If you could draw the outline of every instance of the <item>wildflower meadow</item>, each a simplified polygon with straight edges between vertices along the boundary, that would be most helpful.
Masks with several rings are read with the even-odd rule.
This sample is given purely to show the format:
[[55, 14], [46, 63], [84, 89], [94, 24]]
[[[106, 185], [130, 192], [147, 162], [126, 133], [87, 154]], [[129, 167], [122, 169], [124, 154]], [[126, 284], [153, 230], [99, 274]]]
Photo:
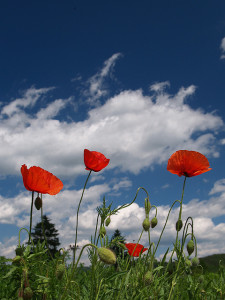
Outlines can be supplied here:
[[[84, 164], [88, 173], [76, 212], [76, 225], [74, 233], [74, 250], [70, 261], [67, 252], [62, 247], [53, 257], [48, 245], [43, 220], [43, 203], [45, 194], [56, 195], [63, 189], [63, 182], [51, 173], [37, 166], [28, 168], [25, 164], [21, 166], [21, 170], [24, 186], [31, 194], [30, 221], [29, 228], [20, 228], [18, 235], [18, 245], [15, 251], [15, 258], [1, 262], [0, 279], [0, 300], [19, 299], [55, 299], [59, 300], [80, 299], [98, 300], [153, 299], [225, 299], [225, 267], [221, 262], [218, 267], [219, 271], [213, 274], [205, 272], [204, 268], [201, 264], [198, 255], [198, 245], [195, 234], [195, 227], [191, 215], [185, 220], [182, 215], [182, 208], [186, 181], [191, 177], [200, 175], [211, 170], [208, 160], [204, 155], [196, 151], [180, 150], [176, 151], [168, 160], [167, 170], [171, 173], [183, 177], [183, 186], [181, 186], [181, 198], [172, 203], [157, 243], [152, 242], [151, 233], [157, 225], [158, 221], [157, 206], [153, 204], [145, 187], [139, 187], [129, 203], [113, 208], [112, 203], [108, 204], [104, 196], [101, 206], [96, 208], [98, 213], [96, 225], [90, 238], [90, 242], [77, 251], [77, 246], [79, 222], [79, 211], [83, 201], [85, 201], [85, 190], [92, 172], [101, 172], [111, 161], [101, 153], [84, 149]], [[140, 232], [136, 239], [138, 243], [124, 243], [118, 237], [110, 241], [107, 232], [107, 227], [110, 223], [112, 215], [118, 214], [132, 204], [138, 197], [142, 197], [145, 214]], [[175, 224], [176, 232], [172, 249], [167, 249], [161, 260], [157, 259], [157, 251], [174, 206], [179, 207], [179, 213]], [[33, 209], [40, 210], [42, 222], [42, 229], [45, 239], [43, 243], [34, 244], [31, 234]], [[87, 249], [90, 263], [88, 267], [84, 267], [80, 262], [85, 249]], [[21, 231], [27, 231], [27, 244], [21, 244], [20, 236]], [[142, 245], [141, 238], [145, 233], [148, 237], [148, 244]], [[120, 251], [120, 255], [116, 255], [112, 248], [116, 246]], [[154, 217], [150, 218], [150, 210], [154, 210]]]

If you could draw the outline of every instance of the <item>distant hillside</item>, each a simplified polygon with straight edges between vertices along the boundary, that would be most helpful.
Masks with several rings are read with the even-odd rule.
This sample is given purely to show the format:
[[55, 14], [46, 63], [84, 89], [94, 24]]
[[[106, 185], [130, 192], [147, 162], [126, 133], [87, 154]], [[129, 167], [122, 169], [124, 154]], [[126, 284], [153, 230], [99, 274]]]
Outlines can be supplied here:
[[205, 272], [218, 272], [219, 268], [219, 261], [221, 260], [222, 263], [225, 267], [225, 254], [214, 254], [209, 256], [200, 258], [200, 263], [204, 269]]

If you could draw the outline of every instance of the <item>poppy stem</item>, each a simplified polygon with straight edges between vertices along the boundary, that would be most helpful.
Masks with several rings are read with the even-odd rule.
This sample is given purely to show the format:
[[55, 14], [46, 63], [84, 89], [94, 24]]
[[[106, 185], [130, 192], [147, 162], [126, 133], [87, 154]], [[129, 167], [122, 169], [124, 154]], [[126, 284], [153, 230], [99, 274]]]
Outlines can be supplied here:
[[182, 205], [184, 193], [185, 185], [187, 177], [185, 175], [183, 186], [182, 195], [180, 203], [180, 208], [179, 217], [179, 221], [181, 219], [182, 211]]
[[[41, 219], [42, 227], [42, 231], [46, 245], [47, 248], [49, 253], [52, 260], [54, 261], [54, 260], [49, 247], [48, 245], [47, 238], [45, 232], [43, 217], [43, 203], [42, 201], [41, 212]], [[41, 195], [41, 200], [42, 198], [42, 193]]]
[[75, 246], [73, 256], [73, 266], [74, 268], [75, 260], [76, 251], [77, 239], [78, 223], [78, 218], [80, 206], [82, 201], [85, 189], [92, 170], [91, 169], [86, 180], [83, 190], [78, 206], [77, 211], [76, 227], [75, 240], [75, 244], [74, 244]]
[[34, 195], [34, 191], [32, 191], [32, 199], [31, 203], [30, 218], [30, 226], [29, 235], [28, 246], [30, 243], [31, 236], [32, 222], [32, 215], [33, 209]]

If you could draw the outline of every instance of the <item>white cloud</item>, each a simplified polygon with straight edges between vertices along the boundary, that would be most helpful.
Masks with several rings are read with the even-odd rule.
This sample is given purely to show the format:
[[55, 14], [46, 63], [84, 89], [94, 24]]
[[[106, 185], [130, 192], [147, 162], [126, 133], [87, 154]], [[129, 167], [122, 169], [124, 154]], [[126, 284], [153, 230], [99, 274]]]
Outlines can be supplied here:
[[89, 98], [87, 99], [88, 103], [94, 106], [96, 106], [100, 105], [99, 99], [107, 94], [107, 90], [104, 84], [105, 79], [112, 74], [113, 69], [115, 65], [116, 60], [120, 57], [121, 57], [121, 53], [115, 53], [108, 59], [104, 62], [104, 66], [103, 67], [98, 73], [94, 75], [87, 81], [88, 89], [89, 90], [85, 90], [84, 95]]
[[220, 58], [223, 59], [225, 58], [225, 37], [224, 37], [221, 42], [220, 49], [221, 47], [222, 54]]
[[[107, 169], [118, 168], [123, 171], [127, 171], [137, 174], [144, 168], [152, 167], [156, 164], [163, 164], [176, 149], [186, 149], [195, 150], [207, 155], [219, 156], [217, 145], [216, 135], [224, 125], [222, 119], [214, 113], [206, 113], [200, 109], [195, 110], [185, 103], [187, 97], [193, 94], [195, 90], [195, 86], [180, 89], [174, 96], [164, 93], [156, 94], [153, 99], [149, 96], [145, 96], [141, 90], [126, 90], [109, 99], [102, 106], [89, 110], [87, 119], [79, 122], [71, 121], [60, 121], [57, 116], [65, 106], [73, 102], [73, 98], [52, 100], [45, 108], [36, 106], [36, 115], [25, 111], [18, 105], [17, 100], [11, 102], [17, 105], [9, 105], [3, 106], [0, 116], [1, 120], [0, 129], [0, 171], [1, 175], [19, 174], [20, 166], [25, 163], [29, 166], [38, 165], [52, 172], [57, 176], [70, 177], [75, 177], [79, 174], [84, 174], [83, 157], [83, 149], [95, 150], [103, 153], [111, 160]], [[42, 89], [36, 90], [32, 89], [25, 93], [24, 99], [20, 99], [20, 103], [24, 103], [23, 108], [27, 105], [33, 103], [27, 95], [31, 93], [35, 99], [50, 89]], [[107, 69], [103, 74], [107, 73]]]
[[150, 86], [150, 90], [156, 92], [162, 92], [167, 88], [165, 87], [170, 87], [170, 83], [169, 81], [166, 81], [162, 82], [157, 82], [151, 85]]

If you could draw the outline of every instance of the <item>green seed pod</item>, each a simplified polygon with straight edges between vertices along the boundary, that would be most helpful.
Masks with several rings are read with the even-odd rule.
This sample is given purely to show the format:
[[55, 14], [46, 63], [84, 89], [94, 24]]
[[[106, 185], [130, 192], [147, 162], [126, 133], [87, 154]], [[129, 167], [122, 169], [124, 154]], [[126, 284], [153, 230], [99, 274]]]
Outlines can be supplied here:
[[185, 260], [185, 264], [187, 267], [191, 267], [192, 266], [192, 262], [188, 259]]
[[148, 218], [145, 218], [145, 219], [142, 224], [144, 230], [147, 231], [149, 230], [150, 226], [150, 222]]
[[158, 221], [156, 217], [154, 217], [151, 221], [151, 227], [153, 228], [157, 225]]
[[183, 225], [183, 223], [181, 219], [179, 219], [176, 223], [176, 231], [180, 231]]
[[200, 263], [199, 259], [197, 258], [199, 257], [195, 257], [193, 258], [192, 259], [192, 263], [193, 267], [197, 267]]
[[18, 246], [15, 251], [15, 252], [17, 256], [22, 256], [23, 254], [23, 248], [20, 246]]
[[23, 299], [27, 300], [32, 299], [33, 293], [32, 289], [30, 287], [26, 287], [24, 290], [24, 292]]
[[39, 197], [36, 198], [34, 203], [37, 210], [41, 210], [40, 209], [42, 206], [42, 199]]
[[21, 257], [22, 256], [17, 256], [13, 258], [12, 263], [12, 264], [16, 265], [20, 265]]
[[146, 216], [148, 216], [151, 208], [150, 202], [148, 198], [145, 198], [145, 210]]
[[103, 225], [100, 229], [100, 236], [103, 238], [106, 234], [106, 230], [104, 226]]
[[153, 276], [151, 271], [147, 271], [144, 276], [144, 281], [145, 285], [150, 285], [151, 284], [153, 280]]
[[116, 262], [116, 257], [115, 253], [111, 250], [107, 248], [102, 247], [97, 249], [98, 255], [101, 261], [102, 261], [107, 264], [115, 264]]
[[194, 251], [194, 241], [192, 240], [190, 240], [187, 245], [187, 251], [190, 256]]
[[110, 217], [108, 217], [105, 222], [105, 226], [109, 226], [109, 225], [111, 221]]
[[55, 274], [57, 279], [61, 280], [62, 279], [65, 272], [65, 270], [66, 268], [64, 264], [59, 264], [56, 269], [56, 273]]

